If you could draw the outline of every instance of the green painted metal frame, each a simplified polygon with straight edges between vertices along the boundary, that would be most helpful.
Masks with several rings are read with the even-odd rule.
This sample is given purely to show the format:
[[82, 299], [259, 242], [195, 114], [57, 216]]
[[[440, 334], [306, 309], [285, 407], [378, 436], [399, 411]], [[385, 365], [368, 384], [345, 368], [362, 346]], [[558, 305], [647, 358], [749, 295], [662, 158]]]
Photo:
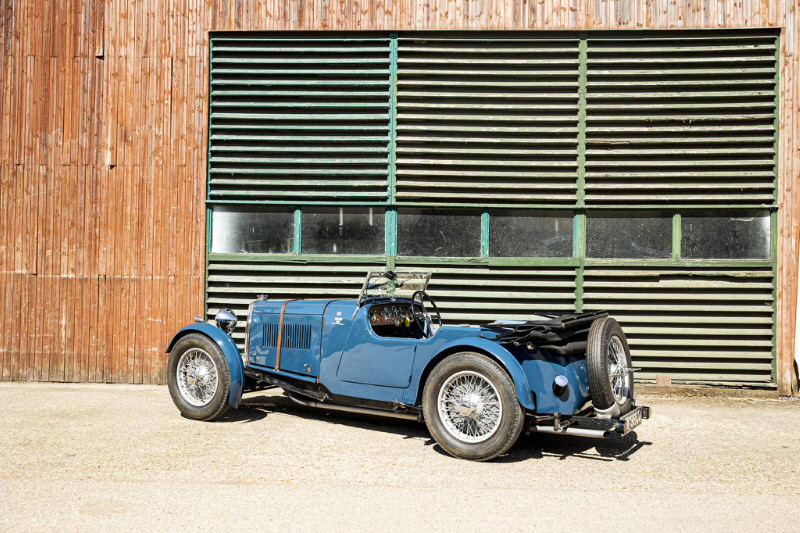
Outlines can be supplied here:
[[[773, 170], [774, 174], [773, 201], [777, 207], [779, 200], [778, 194], [779, 181], [778, 183], [779, 169], [780, 143], [780, 48], [781, 31], [775, 35], [774, 92], [774, 141], [773, 145], [774, 159]], [[771, 230], [770, 255], [772, 259], [773, 277], [773, 292], [772, 296], [773, 302], [772, 331], [772, 376], [773, 382], [777, 382], [777, 294], [778, 290], [777, 273], [778, 215], [776, 206], [771, 212]]]
[[[586, 206], [586, 158], [588, 71], [589, 40], [595, 34], [607, 35], [606, 30], [576, 32], [578, 40], [578, 112], [576, 196], [574, 205], [524, 204], [450, 203], [440, 209], [480, 208], [481, 212], [480, 257], [466, 258], [397, 256], [397, 226], [398, 208], [431, 207], [429, 203], [411, 202], [398, 202], [396, 197], [398, 33], [389, 33], [390, 77], [387, 178], [388, 201], [308, 200], [299, 205], [297, 201], [269, 200], [211, 200], [211, 101], [208, 102], [208, 133], [206, 211], [205, 311], [207, 315], [208, 278], [209, 264], [213, 262], [244, 262], [282, 264], [347, 263], [384, 263], [389, 270], [404, 265], [458, 266], [481, 265], [489, 267], [559, 267], [575, 269], [575, 309], [582, 311], [584, 304], [584, 268], [606, 266], [661, 268], [699, 268], [708, 267], [752, 269], [772, 268], [772, 338], [773, 380], [775, 362], [777, 270], [777, 227], [779, 124], [779, 90], [780, 32], [775, 35], [774, 102], [774, 158], [773, 203], [769, 205], [759, 204], [689, 204], [665, 206], [661, 204], [601, 205]], [[713, 212], [756, 210], [769, 210], [771, 227], [769, 260], [685, 260], [681, 254], [681, 216], [687, 212]], [[629, 211], [634, 210], [655, 210], [672, 213], [672, 257], [668, 260], [610, 259], [586, 258], [586, 228], [587, 208], [590, 213], [597, 210]], [[302, 205], [371, 206], [385, 208], [385, 255], [352, 256], [348, 255], [305, 255], [301, 250]], [[296, 209], [293, 254], [213, 254], [210, 249], [211, 229], [211, 207], [231, 204], [264, 205], [291, 205]], [[564, 258], [519, 257], [515, 258], [490, 257], [489, 227], [492, 209], [511, 209], [565, 211], [573, 213], [573, 257]], [[213, 69], [209, 69], [209, 92], [212, 96]], [[210, 59], [213, 63], [213, 32], [210, 41]], [[752, 272], [743, 276], [762, 277], [759, 273]], [[340, 42], [335, 37], [328, 42]]]
[[[576, 266], [574, 259], [579, 261], [577, 267], [582, 270], [584, 265], [630, 264], [631, 261], [586, 258], [586, 220], [585, 187], [588, 53], [590, 37], [594, 34], [608, 34], [604, 30], [576, 32], [578, 43], [578, 154], [576, 199], [574, 205], [460, 203], [449, 203], [444, 209], [481, 208], [481, 254], [479, 258], [423, 258], [432, 262], [472, 264], [486, 260], [486, 264]], [[491, 209], [523, 209], [527, 211], [550, 210], [571, 211], [574, 215], [574, 258], [493, 258], [489, 256], [488, 232]], [[386, 207], [385, 258], [397, 256], [397, 208], [432, 207], [429, 203], [411, 202], [398, 202], [396, 198], [397, 85], [398, 33], [390, 33], [388, 37], [390, 62], [390, 77], [387, 182], [388, 201], [349, 201], [313, 200], [303, 201], [302, 205], [322, 205]], [[775, 153], [774, 204], [693, 204], [664, 206], [660, 204], [613, 205], [593, 204], [591, 210], [656, 210], [673, 212], [673, 241], [672, 260], [636, 260], [636, 264], [672, 266], [774, 266], [776, 254], [772, 249], [770, 260], [700, 260], [682, 261], [680, 254], [680, 219], [682, 211], [709, 210], [719, 211], [769, 209], [773, 214], [777, 208], [777, 191], [778, 137], [779, 117], [775, 112]], [[211, 209], [212, 205], [290, 205], [295, 207], [295, 238], [293, 254], [302, 254], [300, 242], [302, 208], [296, 200], [210, 200], [210, 178], [207, 182], [207, 195], [206, 254], [219, 259], [221, 254], [210, 254]], [[775, 110], [778, 105], [780, 34], [775, 36]], [[330, 258], [348, 263], [353, 257], [341, 255]], [[210, 42], [210, 59], [213, 63], [214, 36], [212, 31]], [[424, 259], [397, 257], [401, 263]], [[213, 69], [209, 69], [209, 92], [213, 83]], [[326, 38], [325, 42], [343, 42], [344, 38]], [[211, 166], [210, 157], [207, 157], [207, 175], [210, 176]], [[772, 224], [772, 240], [776, 242], [776, 226]], [[211, 150], [211, 136], [209, 132], [208, 139], [208, 154]], [[208, 127], [210, 132], [211, 117], [209, 101]], [[230, 41], [233, 37], [226, 35], [221, 40]], [[580, 306], [580, 293], [576, 298], [576, 306]]]

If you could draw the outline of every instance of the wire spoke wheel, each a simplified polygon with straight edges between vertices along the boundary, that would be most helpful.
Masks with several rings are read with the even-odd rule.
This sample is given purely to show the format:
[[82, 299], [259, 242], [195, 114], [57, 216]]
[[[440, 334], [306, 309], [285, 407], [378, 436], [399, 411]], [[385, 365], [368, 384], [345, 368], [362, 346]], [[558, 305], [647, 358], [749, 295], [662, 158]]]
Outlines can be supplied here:
[[230, 371], [224, 354], [216, 342], [204, 334], [197, 332], [193, 332], [185, 335], [175, 342], [167, 361], [167, 384], [174, 403], [185, 417], [197, 420], [211, 421], [218, 418], [228, 409], [231, 390], [231, 380]]
[[209, 353], [199, 348], [194, 348], [183, 353], [178, 362], [177, 369], [177, 383], [181, 396], [191, 405], [197, 407], [203, 407], [212, 401], [216, 393], [219, 383], [219, 377], [217, 367]]
[[617, 321], [610, 317], [603, 317], [594, 321], [590, 327], [587, 342], [587, 375], [590, 394], [595, 411], [602, 411], [604, 416], [616, 417], [629, 411], [634, 405], [634, 377], [630, 352], [625, 334]]
[[431, 434], [444, 451], [456, 457], [478, 461], [490, 460], [508, 451], [518, 438], [524, 426], [524, 411], [518, 400], [514, 382], [500, 363], [483, 354], [472, 352], [459, 352], [447, 356], [434, 367], [425, 382], [422, 397], [423, 416]]
[[500, 425], [503, 411], [499, 393], [491, 381], [481, 374], [473, 371], [462, 371], [450, 376], [440, 388], [438, 398], [438, 410], [440, 418], [446, 430], [454, 437], [462, 441], [472, 443], [482, 442], [490, 438], [497, 430]]
[[630, 370], [627, 364], [627, 358], [620, 338], [613, 334], [608, 341], [608, 371], [613, 395], [618, 403], [624, 403], [629, 395], [630, 383]]

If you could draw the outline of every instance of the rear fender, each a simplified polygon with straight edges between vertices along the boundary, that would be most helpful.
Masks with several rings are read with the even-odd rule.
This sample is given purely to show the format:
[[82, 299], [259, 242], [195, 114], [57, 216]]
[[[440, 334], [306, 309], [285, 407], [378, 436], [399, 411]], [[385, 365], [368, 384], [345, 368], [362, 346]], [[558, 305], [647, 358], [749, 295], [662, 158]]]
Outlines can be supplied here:
[[535, 403], [527, 377], [520, 364], [514, 356], [497, 343], [488, 340], [477, 338], [466, 338], [457, 340], [448, 344], [440, 350], [438, 355], [429, 362], [423, 372], [424, 377], [428, 375], [434, 366], [446, 356], [454, 353], [473, 350], [477, 352], [487, 354], [501, 364], [513, 381], [519, 402], [524, 408], [531, 411], [535, 411]]
[[241, 400], [244, 379], [242, 358], [238, 348], [232, 339], [220, 329], [211, 324], [205, 323], [196, 323], [187, 326], [178, 331], [169, 343], [166, 352], [170, 353], [178, 340], [187, 334], [196, 332], [204, 335], [214, 341], [223, 353], [228, 367], [231, 383], [229, 399], [230, 407], [237, 408]]

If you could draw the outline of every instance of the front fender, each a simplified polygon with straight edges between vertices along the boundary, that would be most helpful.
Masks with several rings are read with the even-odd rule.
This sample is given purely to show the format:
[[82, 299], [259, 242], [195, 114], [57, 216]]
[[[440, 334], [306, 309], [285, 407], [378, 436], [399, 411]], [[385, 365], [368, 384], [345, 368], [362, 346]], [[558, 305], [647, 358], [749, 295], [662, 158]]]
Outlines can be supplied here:
[[205, 323], [194, 323], [183, 328], [177, 332], [168, 345], [166, 352], [170, 353], [176, 342], [182, 337], [190, 333], [195, 332], [200, 333], [208, 337], [215, 342], [222, 352], [227, 363], [231, 382], [229, 400], [229, 405], [237, 409], [241, 399], [244, 379], [243, 364], [239, 350], [233, 340], [219, 328], [211, 324]]
[[[464, 338], [450, 342], [441, 349], [439, 353], [453, 353], [473, 349], [479, 352], [488, 353], [502, 365], [511, 377], [514, 384], [517, 396], [520, 403], [524, 408], [531, 411], [535, 411], [535, 403], [527, 377], [517, 359], [500, 345], [495, 342], [479, 338]], [[424, 370], [424, 375], [428, 375], [430, 371], [441, 359], [438, 354], [428, 364]]]

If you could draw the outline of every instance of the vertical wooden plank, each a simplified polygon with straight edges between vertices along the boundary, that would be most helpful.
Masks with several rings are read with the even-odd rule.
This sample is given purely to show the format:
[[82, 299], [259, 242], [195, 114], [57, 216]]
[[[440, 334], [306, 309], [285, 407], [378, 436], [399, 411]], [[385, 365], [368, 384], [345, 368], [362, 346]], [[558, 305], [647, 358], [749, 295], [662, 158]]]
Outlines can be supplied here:
[[18, 313], [20, 302], [20, 296], [23, 291], [22, 276], [17, 273], [11, 273], [8, 277], [8, 285], [6, 295], [6, 300], [8, 303], [8, 313], [6, 313], [8, 320], [5, 328], [8, 333], [8, 338], [6, 342], [6, 348], [3, 373], [5, 379], [14, 380], [19, 379], [16, 362], [17, 358], [21, 328], [15, 327], [18, 323], [19, 317]]
[[43, 164], [39, 169], [39, 189], [37, 193], [37, 236], [36, 240], [37, 270], [38, 279], [36, 301], [36, 326], [34, 330], [37, 336], [35, 347], [37, 362], [36, 366], [37, 370], [36, 380], [41, 381], [46, 380], [46, 370], [49, 364], [45, 347], [45, 339], [49, 336], [52, 326], [47, 320], [47, 316], [51, 281], [47, 275], [49, 271], [46, 263], [47, 259], [46, 247], [48, 242], [48, 212], [47, 208], [49, 195], [49, 183], [53, 180], [49, 175], [49, 168]]
[[53, 290], [52, 303], [55, 327], [53, 333], [53, 352], [50, 360], [49, 373], [49, 381], [63, 382], [65, 374], [65, 356], [66, 350], [65, 343], [66, 303], [65, 276], [57, 275], [52, 278], [53, 286]]
[[63, 130], [62, 153], [61, 157], [63, 164], [71, 164], [74, 160], [72, 156], [75, 139], [75, 132], [71, 129], [74, 123], [72, 117], [74, 110], [72, 94], [74, 87], [73, 80], [74, 74], [72, 69], [73, 65], [73, 61], [71, 57], [66, 57], [61, 67], [60, 76], [63, 76], [64, 84], [64, 91], [63, 96], [59, 95], [63, 100], [63, 120], [62, 124]]
[[[18, 320], [15, 324], [20, 324], [28, 322], [30, 315], [30, 305], [35, 297], [35, 289], [33, 285], [34, 278], [26, 273], [19, 273], [21, 290], [19, 295], [18, 306], [16, 313]], [[30, 370], [30, 346], [31, 332], [26, 328], [19, 328], [22, 330], [19, 337], [19, 342], [17, 347], [16, 372], [16, 376], [15, 380], [24, 381], [30, 380], [29, 372]]]
[[[11, 168], [5, 164], [0, 164], [0, 273], [4, 273], [13, 269], [13, 261], [9, 262], [10, 249], [14, 248], [10, 245], [11, 239], [11, 224], [12, 220], [9, 216], [9, 200], [11, 197]], [[8, 306], [4, 300], [0, 300], [0, 304], [3, 304], [3, 308], [7, 310]], [[0, 335], [3, 335], [2, 326], [0, 326]], [[0, 379], [1, 377], [1, 367], [0, 369]]]
[[[10, 362], [9, 345], [9, 340], [11, 337], [11, 332], [9, 326], [10, 312], [0, 314], [0, 380], [4, 381], [10, 379], [10, 372], [8, 366]], [[0, 269], [0, 304], [2, 304], [4, 309], [11, 309], [12, 285], [12, 276], [4, 269]]]
[[21, 258], [20, 270], [27, 274], [36, 274], [36, 255], [37, 249], [36, 234], [38, 218], [37, 214], [38, 202], [37, 196], [39, 167], [33, 159], [29, 159], [23, 170], [24, 185], [20, 215], [14, 223], [21, 224], [18, 233], [21, 237], [21, 245], [19, 251]]
[[0, 95], [0, 99], [2, 99], [2, 113], [0, 113], [0, 156], [0, 164], [8, 166], [13, 163], [14, 156], [12, 134], [15, 125], [12, 121], [13, 113], [13, 95], [18, 92], [10, 90], [11, 87], [15, 87], [17, 58], [13, 56], [7, 56], [3, 58], [3, 89]]
[[88, 357], [87, 372], [87, 382], [97, 382], [101, 380], [97, 377], [102, 375], [100, 368], [101, 362], [98, 331], [101, 325], [102, 318], [99, 313], [100, 305], [100, 278], [96, 276], [87, 279], [87, 292], [89, 296], [88, 319], [89, 323], [88, 327], [89, 341], [87, 352]]
[[130, 127], [129, 122], [128, 87], [129, 81], [128, 76], [129, 56], [121, 55], [118, 59], [118, 66], [119, 76], [117, 82], [117, 126], [116, 143], [117, 159], [116, 164], [120, 166], [129, 164], [129, 156], [127, 138], [127, 128]]
[[110, 382], [111, 361], [110, 350], [110, 333], [109, 329], [110, 317], [110, 310], [108, 305], [109, 297], [109, 279], [106, 275], [98, 277], [98, 359], [97, 382]]
[[15, 334], [20, 329], [15, 327], [14, 319], [16, 318], [14, 314], [15, 296], [19, 288], [17, 284], [17, 276], [11, 272], [2, 275], [3, 285], [0, 289], [4, 291], [4, 308], [9, 311], [2, 314], [3, 328], [3, 336], [0, 340], [0, 345], [3, 351], [2, 368], [1, 374], [3, 380], [11, 380], [14, 378], [13, 373], [13, 350]]
[[97, 255], [97, 275], [108, 275], [110, 268], [110, 243], [112, 236], [110, 217], [110, 206], [111, 202], [110, 187], [111, 172], [107, 166], [103, 166], [94, 170], [98, 185], [98, 196], [97, 215], [98, 225], [97, 232], [98, 236]]
[[21, 251], [24, 245], [23, 241], [24, 237], [24, 226], [19, 224], [18, 220], [24, 220], [25, 215], [24, 211], [25, 177], [23, 164], [14, 166], [14, 215], [12, 219], [13, 250], [13, 271], [18, 273], [23, 272], [23, 264]]
[[107, 361], [104, 381], [112, 383], [118, 382], [119, 355], [118, 348], [118, 336], [120, 317], [120, 306], [118, 303], [121, 297], [120, 290], [120, 282], [121, 278], [114, 276], [106, 278], [106, 296], [105, 300], [106, 330], [106, 339]]

